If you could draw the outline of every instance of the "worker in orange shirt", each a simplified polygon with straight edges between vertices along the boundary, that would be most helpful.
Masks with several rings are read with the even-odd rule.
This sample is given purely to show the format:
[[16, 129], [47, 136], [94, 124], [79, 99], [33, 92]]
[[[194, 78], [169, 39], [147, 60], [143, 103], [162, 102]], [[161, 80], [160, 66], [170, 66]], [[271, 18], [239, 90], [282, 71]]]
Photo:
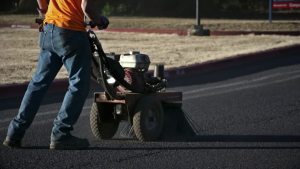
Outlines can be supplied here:
[[84, 103], [89, 92], [91, 71], [91, 61], [92, 53], [85, 27], [83, 16], [85, 15], [93, 21], [97, 25], [99, 29], [106, 29], [109, 23], [107, 18], [98, 14], [95, 9], [93, 0], [50, 0], [48, 7], [47, 0], [37, 0], [39, 6], [38, 10], [41, 16], [45, 17], [42, 32], [40, 32], [39, 40], [40, 54], [37, 69], [30, 83], [24, 96], [17, 116], [11, 122], [8, 129], [7, 136], [3, 144], [8, 147], [13, 148], [17, 148], [21, 147], [21, 142], [26, 130], [29, 128], [38, 110], [42, 100], [50, 85], [61, 68], [64, 65], [68, 72], [69, 76], [69, 87], [57, 116], [54, 121], [54, 126], [52, 130], [51, 137], [50, 149], [83, 149], [89, 146], [89, 139], [75, 137], [69, 133], [73, 130], [73, 126], [77, 121], [81, 113]]

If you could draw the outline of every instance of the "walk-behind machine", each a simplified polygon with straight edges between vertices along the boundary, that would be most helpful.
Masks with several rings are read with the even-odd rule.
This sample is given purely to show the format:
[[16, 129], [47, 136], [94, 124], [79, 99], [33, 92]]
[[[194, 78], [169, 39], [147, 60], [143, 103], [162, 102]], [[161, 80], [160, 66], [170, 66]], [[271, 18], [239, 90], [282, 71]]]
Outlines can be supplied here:
[[[162, 133], [165, 132], [166, 136], [176, 130], [182, 130], [182, 124], [188, 126], [183, 124], [185, 117], [181, 109], [182, 103], [182, 92], [174, 92], [166, 91], [168, 81], [164, 76], [164, 65], [156, 65], [154, 68], [154, 76], [151, 76], [148, 70], [150, 63], [149, 56], [136, 51], [130, 51], [129, 53], [120, 55], [113, 53], [104, 53], [101, 45], [95, 33], [90, 28], [87, 32], [89, 36], [90, 43], [93, 54], [92, 61], [92, 79], [103, 86], [105, 92], [96, 92], [94, 95], [94, 101], [91, 110], [90, 119], [90, 123], [93, 134], [99, 139], [111, 139], [116, 133], [119, 127], [120, 122], [126, 122], [125, 126], [121, 132], [126, 135], [135, 137], [142, 141], [153, 141], [163, 137]], [[192, 133], [192, 129], [185, 127], [183, 130]]]

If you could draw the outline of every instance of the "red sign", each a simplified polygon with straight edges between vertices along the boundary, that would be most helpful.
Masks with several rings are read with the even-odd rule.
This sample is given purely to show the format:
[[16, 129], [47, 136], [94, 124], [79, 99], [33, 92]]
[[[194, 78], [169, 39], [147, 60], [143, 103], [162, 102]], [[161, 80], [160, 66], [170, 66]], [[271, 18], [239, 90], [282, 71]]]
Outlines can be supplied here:
[[273, 2], [273, 9], [287, 9], [296, 8], [300, 8], [300, 2]]

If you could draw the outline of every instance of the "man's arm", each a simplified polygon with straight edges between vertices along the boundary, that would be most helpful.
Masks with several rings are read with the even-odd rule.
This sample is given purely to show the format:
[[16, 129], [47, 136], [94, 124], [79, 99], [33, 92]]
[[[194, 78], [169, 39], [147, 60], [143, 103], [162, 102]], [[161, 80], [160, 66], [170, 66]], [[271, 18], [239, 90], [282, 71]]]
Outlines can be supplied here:
[[48, 9], [47, 0], [37, 0], [37, 2], [39, 6], [39, 8], [37, 8], [38, 11], [41, 17], [44, 17]]
[[92, 0], [82, 0], [82, 2], [81, 6], [84, 14], [89, 18], [97, 25], [103, 25], [103, 23], [100, 16], [97, 12], [94, 6], [94, 1]]
[[47, 2], [47, 0], [37, 0], [39, 7], [39, 9], [43, 11], [47, 11], [48, 7]]

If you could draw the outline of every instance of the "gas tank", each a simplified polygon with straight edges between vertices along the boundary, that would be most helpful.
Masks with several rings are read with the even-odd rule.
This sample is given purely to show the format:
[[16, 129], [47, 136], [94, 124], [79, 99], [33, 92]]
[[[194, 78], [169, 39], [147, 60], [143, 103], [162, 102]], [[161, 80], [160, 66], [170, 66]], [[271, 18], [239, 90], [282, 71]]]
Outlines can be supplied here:
[[138, 51], [130, 51], [129, 54], [124, 54], [120, 56], [120, 60], [119, 61], [120, 65], [124, 68], [139, 69], [148, 69], [150, 64], [151, 63], [148, 55], [144, 54], [142, 54]]

